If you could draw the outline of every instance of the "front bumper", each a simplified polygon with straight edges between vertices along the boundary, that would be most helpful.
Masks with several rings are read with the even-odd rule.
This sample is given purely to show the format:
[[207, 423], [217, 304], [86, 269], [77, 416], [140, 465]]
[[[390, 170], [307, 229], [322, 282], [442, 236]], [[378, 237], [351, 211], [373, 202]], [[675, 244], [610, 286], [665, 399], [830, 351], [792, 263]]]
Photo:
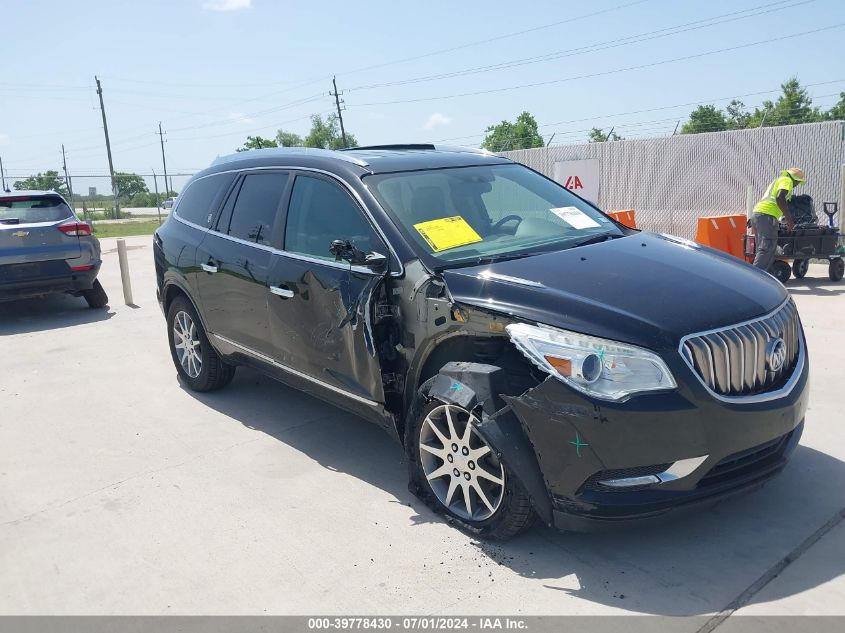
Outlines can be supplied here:
[[[779, 399], [748, 403], [718, 401], [680, 367], [671, 369], [684, 383], [671, 392], [640, 395], [620, 404], [589, 399], [552, 378], [520, 396], [508, 401], [530, 439], [552, 503], [553, 524], [564, 530], [600, 530], [634, 522], [645, 522], [712, 503], [762, 485], [782, 469], [800, 439], [808, 397], [808, 363], [804, 364], [791, 391]], [[604, 483], [658, 474], [682, 460], [696, 467], [677, 479], [619, 487]]]

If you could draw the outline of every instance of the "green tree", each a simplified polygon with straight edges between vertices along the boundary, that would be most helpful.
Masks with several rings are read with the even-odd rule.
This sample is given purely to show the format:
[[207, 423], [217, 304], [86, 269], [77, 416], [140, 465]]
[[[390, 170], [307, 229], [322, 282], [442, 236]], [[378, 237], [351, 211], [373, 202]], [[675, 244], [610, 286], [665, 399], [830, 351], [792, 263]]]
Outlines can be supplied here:
[[132, 199], [139, 194], [143, 194], [148, 192], [148, 188], [143, 178], [137, 174], [122, 172], [114, 172], [114, 181], [118, 191], [120, 199], [127, 201]]
[[275, 139], [275, 141], [278, 147], [300, 147], [304, 145], [303, 138], [294, 133], [282, 130], [278, 130]]
[[749, 118], [748, 127], [769, 126], [776, 126], [817, 122], [825, 119], [825, 115], [816, 107], [812, 107], [812, 100], [797, 78], [793, 77], [781, 85], [782, 93], [774, 103], [768, 100], [763, 102], [763, 108], [756, 108], [753, 114]]
[[68, 190], [65, 182], [63, 178], [59, 176], [58, 172], [54, 170], [48, 170], [43, 173], [39, 172], [37, 174], [15, 182], [13, 187], [17, 190], [33, 190], [56, 191], [64, 196], [68, 196]]
[[680, 132], [682, 134], [693, 134], [705, 132], [723, 131], [728, 129], [728, 123], [723, 112], [712, 105], [700, 105], [690, 113], [689, 120], [682, 125]]
[[779, 126], [845, 118], [845, 92], [841, 102], [827, 112], [823, 112], [817, 107], [812, 107], [812, 100], [797, 78], [793, 77], [781, 85], [781, 94], [776, 101], [767, 100], [752, 112], [747, 111], [743, 102], [738, 100], [732, 100], [724, 112], [712, 105], [701, 105], [690, 113], [689, 120], [681, 127], [681, 133], [687, 134], [714, 131], [745, 129], [766, 126]]
[[726, 121], [728, 129], [734, 130], [741, 129], [745, 129], [749, 127], [752, 115], [745, 110], [745, 106], [742, 101], [734, 99], [730, 102], [726, 108]]
[[278, 146], [276, 141], [271, 139], [266, 139], [260, 136], [247, 136], [247, 140], [242, 147], [236, 149], [236, 152], [242, 152], [255, 149], [259, 149], [276, 147]]
[[335, 114], [329, 114], [324, 120], [319, 113], [311, 116], [312, 125], [308, 134], [303, 141], [304, 146], [325, 149], [341, 149], [345, 147], [353, 147], [358, 144], [354, 134], [346, 133], [347, 141], [345, 145], [340, 131], [338, 116]]
[[845, 120], [845, 92], [840, 92], [840, 101], [831, 108], [826, 112], [825, 117], [829, 120]]
[[543, 147], [544, 141], [538, 130], [538, 125], [535, 118], [529, 112], [525, 111], [519, 115], [514, 123], [504, 120], [497, 125], [488, 127], [485, 131], [486, 135], [481, 147], [492, 152], [497, 152], [520, 149]]
[[588, 134], [588, 142], [593, 143], [612, 141], [624, 140], [623, 137], [615, 133], [612, 129], [609, 133], [605, 133], [603, 129], [593, 127]]

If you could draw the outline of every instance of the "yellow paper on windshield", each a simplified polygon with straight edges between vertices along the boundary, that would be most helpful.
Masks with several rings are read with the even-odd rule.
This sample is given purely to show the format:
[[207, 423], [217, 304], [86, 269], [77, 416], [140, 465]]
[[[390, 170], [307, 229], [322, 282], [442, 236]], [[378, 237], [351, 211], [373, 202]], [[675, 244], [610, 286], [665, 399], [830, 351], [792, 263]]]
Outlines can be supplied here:
[[414, 227], [430, 246], [434, 252], [438, 252], [465, 245], [481, 241], [483, 238], [477, 234], [471, 226], [466, 222], [462, 216], [454, 216], [415, 224]]

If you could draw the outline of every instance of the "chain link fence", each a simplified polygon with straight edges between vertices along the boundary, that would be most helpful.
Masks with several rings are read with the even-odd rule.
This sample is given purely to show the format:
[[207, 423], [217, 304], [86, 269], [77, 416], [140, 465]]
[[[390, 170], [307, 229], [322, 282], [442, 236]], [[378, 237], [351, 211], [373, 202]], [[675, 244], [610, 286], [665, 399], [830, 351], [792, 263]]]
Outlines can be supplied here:
[[745, 213], [749, 185], [756, 201], [781, 170], [791, 166], [799, 166], [807, 172], [808, 182], [798, 191], [813, 196], [818, 215], [826, 221], [821, 211], [823, 202], [839, 202], [843, 192], [842, 167], [845, 162], [845, 123], [841, 122], [818, 123], [688, 135], [559, 146], [502, 152], [508, 157], [553, 178], [555, 162], [591, 159], [599, 160], [598, 206], [605, 210], [635, 209], [638, 227], [693, 239], [698, 218], [703, 216]]

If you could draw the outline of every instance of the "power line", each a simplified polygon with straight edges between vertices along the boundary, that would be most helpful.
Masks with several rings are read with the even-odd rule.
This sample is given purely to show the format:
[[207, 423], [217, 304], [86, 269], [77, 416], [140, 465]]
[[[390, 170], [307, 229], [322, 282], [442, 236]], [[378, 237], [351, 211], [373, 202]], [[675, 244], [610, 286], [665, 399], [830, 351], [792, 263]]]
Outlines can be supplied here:
[[[723, 97], [713, 98], [665, 106], [605, 114], [589, 117], [560, 121], [538, 125], [538, 128], [543, 128], [561, 125], [591, 121], [605, 120], [617, 117], [676, 109], [677, 108], [712, 104], [716, 102], [734, 100], [779, 92], [782, 88], [778, 87], [773, 89]], [[458, 137], [452, 137], [435, 141], [441, 143], [477, 138], [486, 134], [485, 131], [474, 134]], [[839, 83], [845, 83], [845, 78], [813, 83], [804, 85], [803, 88], [808, 88]], [[835, 93], [830, 95], [823, 95], [815, 98], [822, 98], [826, 96], [835, 96]]]
[[474, 41], [443, 49], [437, 50], [422, 54], [363, 67], [345, 72], [340, 75], [347, 75], [376, 69], [426, 58], [472, 47], [515, 37], [594, 17], [645, 3], [652, 0], [637, 0], [637, 1], [619, 5], [605, 9], [526, 29], [484, 39]]
[[671, 36], [784, 10], [811, 3], [817, 0], [805, 0], [796, 3], [789, 0], [779, 0], [779, 1], [681, 24], [621, 38], [617, 38], [580, 47], [529, 57], [455, 71], [393, 81], [352, 87], [348, 91], [366, 90], [420, 83], [501, 70], [578, 55], [586, 54]]
[[563, 83], [578, 80], [655, 67], [666, 64], [690, 60], [721, 53], [744, 49], [826, 31], [843, 27], [845, 23], [840, 23], [815, 29], [724, 48], [633, 66], [557, 79], [477, 91], [438, 96], [355, 104], [350, 107], [365, 107], [434, 101], [504, 92], [515, 90]]

